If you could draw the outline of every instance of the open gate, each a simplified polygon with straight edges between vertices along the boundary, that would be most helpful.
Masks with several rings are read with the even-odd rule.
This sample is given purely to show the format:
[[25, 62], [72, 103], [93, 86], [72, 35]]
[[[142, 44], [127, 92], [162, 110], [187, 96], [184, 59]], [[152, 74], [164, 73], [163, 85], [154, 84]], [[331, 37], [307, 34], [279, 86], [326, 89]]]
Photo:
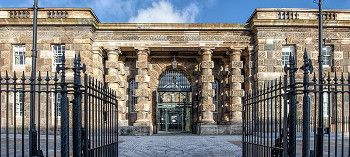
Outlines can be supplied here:
[[[63, 64], [58, 66], [57, 71], [51, 75], [51, 72], [39, 73], [34, 85], [36, 90], [32, 90], [31, 85], [32, 80], [25, 76], [24, 71], [18, 78], [18, 74], [6, 72], [4, 77], [0, 75], [0, 106], [1, 110], [0, 115], [0, 140], [1, 156], [60, 156], [64, 157], [73, 156], [117, 156], [118, 145], [118, 120], [117, 93], [111, 89], [105, 84], [85, 74], [85, 65], [81, 65], [80, 60], [80, 55], [76, 56], [74, 60], [74, 67], [69, 68], [65, 66], [65, 58], [63, 54], [62, 61]], [[29, 116], [29, 103], [34, 100], [34, 105], [33, 116]], [[74, 78], [66, 78], [66, 70], [73, 70]], [[32, 134], [29, 134], [29, 126], [33, 126]], [[29, 98], [32, 92], [34, 95], [34, 99]]]
[[[289, 65], [285, 67], [285, 75], [282, 77], [273, 81], [267, 82], [262, 86], [251, 92], [246, 92], [243, 102], [243, 157], [277, 156], [290, 157], [300, 156], [307, 157], [313, 157], [319, 154], [326, 156], [350, 156], [350, 151], [349, 147], [350, 143], [349, 134], [350, 127], [349, 123], [350, 93], [350, 75], [345, 76], [344, 74], [330, 73], [324, 78], [317, 78], [315, 73], [312, 73], [313, 67], [305, 49], [304, 54], [304, 65], [300, 68], [303, 72], [303, 78], [296, 77], [296, 73], [299, 69], [295, 67], [295, 61], [294, 56], [290, 56]], [[322, 104], [323, 111], [318, 109]]]

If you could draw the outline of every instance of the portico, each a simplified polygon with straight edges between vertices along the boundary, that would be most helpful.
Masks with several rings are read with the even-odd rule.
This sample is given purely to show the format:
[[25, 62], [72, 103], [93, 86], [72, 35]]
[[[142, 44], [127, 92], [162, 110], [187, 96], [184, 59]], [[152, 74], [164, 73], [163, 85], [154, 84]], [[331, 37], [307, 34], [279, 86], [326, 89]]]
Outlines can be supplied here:
[[[119, 118], [121, 127], [146, 134], [174, 132], [190, 132], [200, 134], [231, 134], [232, 126], [237, 127], [234, 129], [238, 132], [241, 128], [241, 102], [243, 77], [241, 71], [243, 67], [243, 63], [240, 59], [240, 54], [246, 49], [242, 47], [166, 47], [101, 47], [101, 51], [106, 51], [108, 55], [107, 77], [106, 81], [114, 88], [121, 93], [125, 93], [125, 98], [120, 96], [119, 113]], [[118, 59], [118, 66], [112, 64]], [[121, 71], [119, 68], [124, 66], [125, 71]], [[167, 76], [165, 75], [170, 72], [174, 73]], [[187, 81], [186, 89], [183, 84]], [[135, 85], [130, 85], [133, 80]], [[110, 78], [116, 78], [119, 80], [113, 80]]]

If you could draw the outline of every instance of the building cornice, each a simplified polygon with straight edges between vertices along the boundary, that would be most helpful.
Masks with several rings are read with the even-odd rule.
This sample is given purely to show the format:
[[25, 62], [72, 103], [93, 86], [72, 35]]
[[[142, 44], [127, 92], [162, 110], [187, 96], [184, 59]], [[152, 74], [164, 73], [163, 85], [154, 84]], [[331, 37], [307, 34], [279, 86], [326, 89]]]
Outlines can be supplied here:
[[248, 30], [245, 26], [245, 25], [236, 24], [222, 23], [99, 23], [97, 29], [100, 30], [138, 30], [140, 31], [145, 30], [176, 31], [186, 30], [193, 31], [227, 31], [244, 30]]
[[[317, 9], [288, 8], [260, 8], [256, 9], [246, 24], [222, 23], [101, 23], [91, 8], [40, 8], [38, 14], [38, 25], [53, 26], [91, 26], [94, 30], [101, 31], [249, 31], [254, 29], [254, 27], [317, 27]], [[0, 26], [31, 26], [32, 22], [33, 12], [31, 8], [0, 8]], [[350, 10], [324, 10], [325, 15], [324, 26], [327, 27], [350, 27]]]

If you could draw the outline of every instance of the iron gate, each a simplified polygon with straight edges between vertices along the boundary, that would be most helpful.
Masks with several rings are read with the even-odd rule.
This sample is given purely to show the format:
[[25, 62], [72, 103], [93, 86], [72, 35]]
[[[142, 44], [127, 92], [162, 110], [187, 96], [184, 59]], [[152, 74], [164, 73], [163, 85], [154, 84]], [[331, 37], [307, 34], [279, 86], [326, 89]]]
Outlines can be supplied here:
[[[63, 64], [56, 69], [59, 72], [43, 74], [39, 72], [38, 76], [35, 80], [35, 91], [30, 90], [31, 80], [26, 76], [24, 71], [20, 76], [14, 72], [12, 73], [6, 72], [4, 77], [0, 75], [0, 106], [1, 110], [0, 133], [0, 144], [1, 152], [0, 156], [30, 156], [30, 152], [36, 156], [117, 156], [118, 127], [117, 123], [118, 119], [117, 96], [116, 92], [109, 88], [103, 83], [85, 74], [85, 65], [81, 65], [80, 54], [74, 58], [74, 67], [68, 69], [64, 64], [65, 60], [64, 55], [62, 59]], [[35, 113], [33, 118], [29, 116], [30, 93], [35, 92]], [[35, 136], [30, 138], [29, 129], [30, 125], [34, 126]], [[73, 70], [74, 78], [66, 77], [66, 70], [70, 72]], [[35, 140], [31, 142], [27, 140], [31, 139]], [[31, 125], [30, 120], [35, 123]]]
[[[306, 50], [304, 52], [304, 65], [300, 68], [296, 68], [294, 56], [290, 56], [289, 65], [285, 69], [285, 75], [273, 81], [265, 83], [263, 86], [251, 92], [247, 92], [243, 100], [243, 156], [247, 157], [270, 156], [289, 156], [293, 157], [298, 156], [316, 156], [318, 153], [324, 156], [350, 156], [350, 146], [349, 133], [350, 127], [349, 123], [350, 93], [350, 75], [333, 73], [329, 73], [326, 77], [319, 79], [313, 71], [311, 60], [309, 59]], [[303, 70], [303, 75], [296, 76], [298, 69]], [[323, 112], [318, 109], [320, 103], [323, 107]], [[319, 96], [322, 96], [323, 102], [319, 102]]]

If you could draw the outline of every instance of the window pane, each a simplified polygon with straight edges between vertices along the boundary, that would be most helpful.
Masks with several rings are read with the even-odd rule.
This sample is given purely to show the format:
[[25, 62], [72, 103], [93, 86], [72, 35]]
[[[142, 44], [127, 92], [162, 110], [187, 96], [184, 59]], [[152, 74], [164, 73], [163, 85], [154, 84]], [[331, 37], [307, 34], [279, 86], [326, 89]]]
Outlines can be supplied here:
[[23, 92], [19, 91], [16, 93], [15, 105], [16, 109], [16, 116], [22, 116], [23, 112], [24, 100], [24, 96]]
[[293, 46], [283, 46], [282, 49], [281, 60], [281, 64], [284, 66], [289, 64], [289, 56], [291, 55], [295, 56], [295, 47]]
[[219, 103], [219, 93], [220, 95], [219, 90], [219, 81], [215, 80], [212, 86], [212, 87], [214, 91], [214, 93], [213, 102], [215, 106], [215, 110], [216, 112], [218, 111]]
[[24, 65], [25, 63], [25, 49], [24, 45], [14, 45], [13, 47], [13, 51], [14, 65]]
[[52, 66], [53, 70], [55, 70], [57, 66], [61, 65], [63, 62], [62, 63], [64, 52], [65, 54], [65, 45], [53, 45], [52, 47], [53, 51], [52, 49], [53, 53], [53, 61]]
[[133, 80], [130, 80], [129, 85], [129, 112], [135, 112], [135, 104], [136, 106], [137, 99], [136, 95], [135, 95], [137, 87], [137, 83], [136, 83], [135, 79], [131, 79]]
[[322, 51], [323, 59], [322, 57], [323, 61], [323, 65], [329, 65], [330, 67], [332, 59], [332, 57], [331, 59], [333, 52], [333, 46], [327, 46], [323, 47]]
[[54, 116], [55, 116], [55, 115], [57, 111], [57, 115], [56, 116], [58, 117], [62, 116], [61, 115], [61, 101], [62, 97], [60, 92], [59, 91], [56, 93], [52, 93], [52, 113], [53, 113], [52, 117], [55, 118]]

